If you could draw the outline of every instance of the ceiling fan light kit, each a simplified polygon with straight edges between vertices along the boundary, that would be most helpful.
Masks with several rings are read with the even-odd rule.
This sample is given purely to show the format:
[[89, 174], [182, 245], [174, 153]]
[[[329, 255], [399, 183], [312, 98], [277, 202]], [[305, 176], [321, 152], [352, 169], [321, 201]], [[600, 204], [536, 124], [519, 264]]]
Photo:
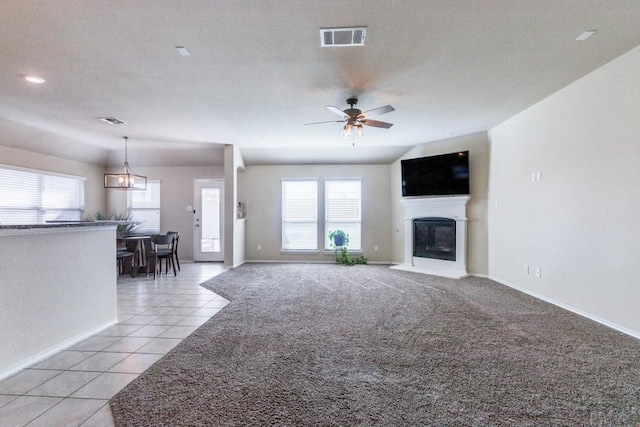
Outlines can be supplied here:
[[342, 132], [344, 137], [347, 138], [351, 136], [357, 135], [358, 137], [362, 137], [363, 135], [363, 126], [360, 124], [346, 124], [343, 128]]
[[346, 138], [356, 134], [361, 138], [363, 135], [363, 126], [368, 126], [388, 129], [394, 125], [391, 123], [368, 119], [367, 116], [372, 116], [385, 114], [396, 110], [390, 105], [388, 105], [363, 112], [361, 110], [354, 107], [358, 102], [357, 98], [353, 97], [346, 100], [350, 107], [342, 111], [338, 107], [332, 106], [325, 106], [328, 110], [341, 117], [341, 120], [308, 123], [305, 125], [311, 125], [337, 122], [341, 123], [345, 123], [341, 133]]

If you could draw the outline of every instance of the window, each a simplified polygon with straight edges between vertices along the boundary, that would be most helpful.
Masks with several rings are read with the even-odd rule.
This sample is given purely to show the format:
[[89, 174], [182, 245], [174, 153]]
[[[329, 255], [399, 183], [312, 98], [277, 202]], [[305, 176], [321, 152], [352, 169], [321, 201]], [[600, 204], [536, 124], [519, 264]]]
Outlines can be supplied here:
[[37, 224], [49, 221], [82, 221], [84, 206], [84, 178], [50, 173], [39, 171], [7, 167], [0, 167], [0, 224]]
[[330, 249], [330, 242], [327, 236], [332, 231], [339, 229], [344, 231], [349, 237], [348, 250], [361, 250], [361, 180], [325, 180], [325, 249]]
[[148, 180], [146, 190], [134, 190], [126, 192], [128, 195], [127, 199], [129, 213], [134, 221], [141, 222], [139, 227], [134, 231], [139, 233], [160, 234], [160, 180]]
[[317, 214], [317, 180], [282, 180], [282, 250], [298, 250], [302, 251], [317, 250], [318, 241], [317, 236], [317, 232], [318, 228], [317, 223], [318, 219]]

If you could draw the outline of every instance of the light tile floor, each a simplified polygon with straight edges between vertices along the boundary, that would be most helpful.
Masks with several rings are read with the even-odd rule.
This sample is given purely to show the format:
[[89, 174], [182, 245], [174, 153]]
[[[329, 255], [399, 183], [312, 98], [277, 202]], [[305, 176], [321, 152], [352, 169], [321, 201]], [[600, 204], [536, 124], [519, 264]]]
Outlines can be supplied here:
[[176, 278], [172, 274], [146, 278], [142, 276], [132, 278], [123, 276], [118, 278], [117, 290], [118, 300], [118, 324], [64, 350], [0, 382], [0, 427], [29, 426], [65, 427], [74, 426], [114, 426], [108, 403], [109, 399], [224, 307], [229, 301], [197, 285], [225, 271], [221, 263], [184, 263]]

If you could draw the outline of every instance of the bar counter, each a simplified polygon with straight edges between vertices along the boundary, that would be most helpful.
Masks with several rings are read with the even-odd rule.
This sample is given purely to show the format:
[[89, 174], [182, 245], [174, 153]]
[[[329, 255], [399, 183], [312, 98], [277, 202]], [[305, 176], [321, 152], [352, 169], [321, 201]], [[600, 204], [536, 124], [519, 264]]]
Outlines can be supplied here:
[[92, 221], [26, 225], [0, 225], [0, 380], [108, 327], [117, 322], [116, 273], [116, 222], [100, 222]]

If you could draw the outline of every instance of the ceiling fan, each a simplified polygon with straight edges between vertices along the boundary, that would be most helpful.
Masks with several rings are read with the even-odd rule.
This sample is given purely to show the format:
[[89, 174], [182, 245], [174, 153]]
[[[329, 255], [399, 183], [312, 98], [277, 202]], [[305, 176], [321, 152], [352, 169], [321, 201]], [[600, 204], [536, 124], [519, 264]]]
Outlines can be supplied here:
[[326, 106], [327, 109], [341, 117], [341, 120], [337, 120], [309, 123], [305, 125], [311, 125], [336, 122], [345, 123], [342, 130], [342, 134], [346, 137], [356, 134], [363, 136], [363, 126], [368, 126], [388, 129], [394, 124], [370, 119], [367, 117], [389, 113], [396, 110], [390, 105], [388, 105], [363, 112], [361, 110], [353, 107], [358, 103], [358, 98], [349, 98], [346, 101], [350, 108], [342, 110], [334, 106]]

